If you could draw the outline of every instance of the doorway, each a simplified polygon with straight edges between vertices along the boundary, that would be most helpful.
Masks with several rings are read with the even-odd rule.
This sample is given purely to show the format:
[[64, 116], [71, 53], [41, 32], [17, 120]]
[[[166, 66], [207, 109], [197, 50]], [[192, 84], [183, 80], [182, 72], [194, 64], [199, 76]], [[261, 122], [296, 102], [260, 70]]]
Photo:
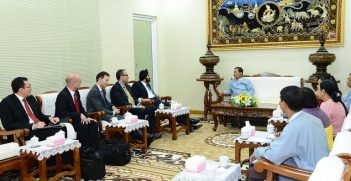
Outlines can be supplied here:
[[156, 34], [157, 36], [156, 27], [156, 17], [137, 14], [133, 14], [133, 20], [134, 52], [134, 64], [135, 76], [136, 82], [139, 78], [139, 72], [142, 70], [148, 69], [151, 79], [150, 83], [154, 90], [158, 93], [157, 72], [157, 48], [156, 41], [157, 43]]

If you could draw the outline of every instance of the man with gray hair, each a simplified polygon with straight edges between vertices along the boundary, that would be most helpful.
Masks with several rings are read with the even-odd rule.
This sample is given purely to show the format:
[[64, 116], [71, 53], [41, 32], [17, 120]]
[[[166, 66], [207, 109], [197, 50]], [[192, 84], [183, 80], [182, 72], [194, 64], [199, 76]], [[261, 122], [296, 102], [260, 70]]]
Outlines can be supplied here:
[[67, 118], [72, 119], [73, 123], [72, 123], [77, 133], [77, 139], [81, 142], [82, 146], [85, 146], [93, 148], [98, 148], [98, 123], [94, 120], [87, 117], [87, 113], [84, 109], [80, 100], [80, 95], [78, 90], [80, 86], [81, 82], [80, 75], [76, 73], [68, 73], [65, 79], [66, 83], [66, 87], [58, 94], [55, 105], [55, 115], [61, 118]]

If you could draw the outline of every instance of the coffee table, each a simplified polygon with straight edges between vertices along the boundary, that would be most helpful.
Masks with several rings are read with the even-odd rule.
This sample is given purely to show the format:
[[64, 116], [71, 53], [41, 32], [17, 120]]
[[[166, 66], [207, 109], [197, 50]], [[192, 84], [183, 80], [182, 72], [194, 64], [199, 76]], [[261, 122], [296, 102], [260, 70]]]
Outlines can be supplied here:
[[[161, 110], [159, 109], [155, 111], [156, 117], [156, 132], [161, 132], [161, 129], [172, 133], [172, 140], [176, 140], [177, 138], [177, 132], [179, 132], [181, 130], [185, 130], [187, 136], [190, 132], [190, 117], [189, 119], [190, 108], [188, 107], [182, 107], [182, 108], [178, 110], [166, 109]], [[176, 116], [186, 115], [185, 125], [182, 125], [180, 129], [178, 130], [176, 129], [177, 125], [176, 120]], [[169, 120], [169, 125], [165, 126], [161, 128], [161, 121], [167, 119]], [[169, 127], [172, 129], [170, 131], [166, 128]]]
[[106, 125], [105, 130], [105, 139], [110, 139], [111, 136], [118, 132], [118, 133], [122, 134], [124, 139], [126, 143], [130, 143], [130, 132], [134, 131], [135, 130], [142, 129], [142, 142], [140, 143], [132, 144], [130, 148], [131, 153], [134, 149], [138, 148], [142, 149], [143, 154], [147, 151], [147, 127], [149, 126], [149, 122], [147, 120], [139, 119], [138, 118], [138, 122], [133, 124], [128, 124], [123, 121], [125, 120], [119, 120], [121, 121], [117, 124], [109, 123], [103, 123]]
[[[39, 173], [39, 180], [44, 181], [48, 180], [47, 175], [47, 170], [56, 170], [56, 175], [49, 180], [57, 180], [66, 176], [74, 176], [74, 180], [79, 181], [81, 180], [80, 161], [80, 155], [79, 148], [81, 145], [78, 140], [66, 139], [64, 144], [59, 146], [53, 147], [46, 146], [46, 141], [39, 142], [40, 147], [32, 148], [28, 145], [22, 146], [20, 148], [21, 170], [21, 180], [27, 181], [35, 181], [35, 175]], [[73, 150], [74, 165], [72, 166], [68, 164], [63, 166], [61, 153]], [[39, 166], [39, 170], [35, 170], [30, 173], [28, 173], [27, 163], [29, 158], [34, 158], [38, 160]], [[56, 156], [56, 166], [51, 167], [47, 167], [46, 162], [51, 156]], [[69, 169], [72, 171], [63, 171], [63, 169]]]
[[239, 117], [258, 118], [269, 118], [272, 116], [272, 112], [276, 109], [277, 105], [278, 104], [262, 103], [257, 105], [259, 106], [255, 107], [241, 107], [234, 105], [232, 105], [228, 102], [223, 102], [211, 105], [212, 113], [213, 121], [214, 119], [214, 124], [213, 131], [216, 131], [218, 126], [218, 118], [220, 117], [227, 116], [231, 116], [236, 117], [237, 124], [239, 121]]

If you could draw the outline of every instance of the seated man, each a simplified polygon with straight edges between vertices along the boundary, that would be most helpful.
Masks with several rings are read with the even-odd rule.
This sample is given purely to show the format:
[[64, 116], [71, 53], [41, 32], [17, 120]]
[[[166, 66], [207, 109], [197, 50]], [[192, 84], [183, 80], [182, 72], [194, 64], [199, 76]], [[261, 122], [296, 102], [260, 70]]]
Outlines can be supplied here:
[[230, 85], [224, 92], [224, 94], [228, 94], [236, 96], [241, 94], [244, 93], [254, 96], [255, 92], [255, 91], [251, 82], [247, 79], [243, 77], [243, 69], [240, 67], [235, 67], [233, 74], [234, 78], [233, 80], [233, 77], [230, 81]]
[[29, 139], [33, 136], [38, 137], [40, 141], [46, 139], [46, 137], [54, 135], [61, 128], [39, 129], [50, 123], [55, 124], [60, 122], [59, 118], [45, 115], [42, 113], [36, 102], [36, 99], [31, 94], [31, 85], [28, 79], [24, 77], [18, 77], [12, 80], [11, 86], [13, 93], [1, 101], [0, 112], [1, 120], [3, 125], [6, 130], [25, 129], [29, 129], [31, 134], [25, 139]]
[[[141, 99], [150, 99], [153, 104], [156, 108], [160, 106], [158, 105], [162, 102], [158, 95], [154, 92], [150, 85], [150, 76], [147, 69], [143, 70], [141, 70], [139, 74], [139, 81], [135, 82], [132, 87], [133, 94], [134, 94], [136, 98]], [[194, 130], [199, 128], [202, 127], [202, 124], [198, 124], [199, 121], [191, 121], [191, 130]], [[183, 116], [178, 116], [177, 118], [177, 122], [183, 124], [185, 124], [185, 115]]]
[[58, 94], [55, 104], [55, 115], [61, 118], [68, 118], [73, 120], [73, 126], [77, 133], [77, 137], [83, 146], [94, 148], [98, 148], [98, 139], [99, 135], [98, 130], [98, 123], [94, 120], [87, 117], [87, 113], [84, 109], [80, 100], [80, 95], [78, 90], [81, 82], [80, 75], [76, 73], [68, 73], [65, 79], [66, 83], [66, 87]]
[[[325, 130], [321, 121], [316, 117], [302, 111], [302, 102], [304, 98], [303, 93], [299, 87], [295, 86], [289, 86], [282, 89], [280, 93], [280, 98], [279, 105], [284, 113], [288, 116], [289, 123], [277, 139], [270, 143], [270, 146], [257, 148], [250, 158], [250, 161], [263, 157], [277, 165], [284, 164], [306, 170], [314, 170], [318, 161], [329, 154]], [[264, 180], [266, 172], [259, 174], [252, 167], [248, 169], [247, 180]], [[284, 176], [278, 179], [281, 180], [288, 180]]]
[[[143, 106], [134, 96], [130, 86], [127, 84], [128, 80], [128, 75], [125, 69], [119, 69], [116, 73], [116, 77], [118, 81], [117, 81], [111, 89], [111, 94], [110, 92], [111, 100], [112, 104], [117, 107], [119, 106], [123, 106], [130, 105], [131, 109], [129, 110], [132, 114], [137, 115], [139, 119], [145, 119], [146, 115], [149, 122], [150, 129], [151, 128], [155, 128], [156, 126], [155, 114], [155, 110], [157, 110], [157, 107], [153, 105], [149, 106]], [[158, 138], [162, 135], [160, 133], [156, 133], [154, 138]]]
[[118, 109], [109, 102], [106, 98], [106, 92], [105, 88], [109, 85], [109, 79], [110, 75], [106, 72], [102, 71], [103, 72], [98, 73], [96, 77], [96, 83], [90, 90], [87, 96], [87, 112], [91, 112], [104, 111], [105, 115], [103, 119], [108, 122], [111, 122], [111, 118], [114, 116], [122, 118], [122, 116], [119, 116], [120, 110]]
[[[351, 91], [350, 91], [342, 97], [342, 101], [343, 101], [348, 111], [349, 112], [350, 112], [351, 100]], [[351, 88], [351, 72], [348, 77], [347, 84], [348, 87]]]

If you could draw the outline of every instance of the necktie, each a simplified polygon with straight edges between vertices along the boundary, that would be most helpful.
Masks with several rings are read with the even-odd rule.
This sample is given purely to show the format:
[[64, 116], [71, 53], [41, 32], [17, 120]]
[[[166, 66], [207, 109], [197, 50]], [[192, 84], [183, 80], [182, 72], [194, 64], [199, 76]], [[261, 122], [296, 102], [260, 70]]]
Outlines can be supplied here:
[[76, 93], [74, 93], [74, 102], [75, 108], [78, 113], [80, 113], [80, 109], [77, 97]]
[[135, 103], [134, 99], [131, 95], [130, 93], [126, 88], [125, 86], [123, 89], [127, 96], [129, 101], [132, 105], [135, 105]]
[[106, 90], [104, 89], [102, 89], [102, 93], [104, 97], [105, 99], [106, 97]]
[[41, 121], [35, 116], [30, 108], [30, 107], [26, 99], [24, 98], [23, 100], [26, 111], [29, 117], [33, 120], [35, 124]]

